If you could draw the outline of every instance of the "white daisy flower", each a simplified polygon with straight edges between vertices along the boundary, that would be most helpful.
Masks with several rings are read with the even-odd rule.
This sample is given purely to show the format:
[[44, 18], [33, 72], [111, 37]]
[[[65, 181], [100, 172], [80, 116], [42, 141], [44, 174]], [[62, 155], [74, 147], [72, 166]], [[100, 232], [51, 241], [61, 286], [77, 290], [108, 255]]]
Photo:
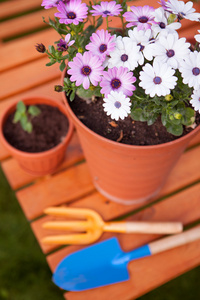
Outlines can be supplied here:
[[117, 37], [115, 41], [116, 45], [114, 50], [110, 53], [110, 58], [108, 61], [108, 66], [109, 68], [113, 68], [114, 66], [119, 67], [121, 66], [126, 67], [130, 70], [134, 70], [138, 65], [138, 61], [140, 58], [139, 49], [141, 48], [135, 44], [130, 38], [126, 37], [122, 38], [120, 35], [119, 37]]
[[169, 33], [168, 35], [164, 36], [162, 35], [158, 37], [158, 41], [154, 44], [154, 51], [155, 61], [158, 61], [162, 63], [166, 63], [173, 68], [176, 69], [182, 64], [182, 62], [186, 56], [190, 53], [189, 46], [190, 48], [190, 43], [187, 43], [185, 38], [178, 38], [178, 34], [176, 32], [174, 33]]
[[200, 52], [194, 51], [195, 52], [190, 52], [189, 54], [184, 60], [179, 68], [183, 78], [183, 83], [188, 84], [189, 87], [193, 87], [196, 91], [197, 90], [200, 88]]
[[128, 33], [129, 36], [131, 40], [137, 44], [140, 48], [140, 56], [139, 63], [141, 66], [144, 62], [144, 58], [148, 59], [146, 60], [151, 60], [153, 59], [152, 42], [152, 33], [151, 29], [143, 30], [138, 30], [136, 26], [133, 30], [129, 30]]
[[162, 63], [153, 61], [153, 66], [148, 63], [144, 66], [142, 71], [140, 71], [140, 78], [139, 76], [140, 81], [139, 86], [141, 86], [145, 91], [145, 93], [150, 95], [150, 97], [154, 97], [155, 95], [160, 96], [165, 96], [169, 94], [170, 94], [170, 90], [174, 89], [175, 85], [176, 85], [177, 77], [173, 76], [175, 72], [167, 63]]
[[194, 90], [194, 91], [191, 97], [192, 99], [190, 101], [191, 104], [197, 112], [198, 110], [200, 114], [200, 90]]
[[200, 13], [195, 13], [196, 10], [193, 7], [193, 2], [189, 1], [186, 3], [182, 2], [184, 1], [172, 0], [168, 0], [165, 4], [166, 10], [176, 15], [180, 19], [184, 18], [193, 21], [199, 21], [200, 17]]
[[179, 22], [174, 22], [170, 24], [168, 24], [168, 18], [170, 14], [161, 7], [160, 7], [153, 12], [154, 16], [154, 20], [158, 23], [154, 24], [152, 24], [151, 30], [153, 31], [153, 35], [155, 36], [159, 33], [164, 32], [162, 31], [167, 31], [168, 33], [173, 32], [181, 27], [181, 23]]
[[124, 95], [122, 91], [118, 92], [114, 91], [111, 91], [110, 94], [108, 94], [106, 98], [103, 99], [105, 103], [103, 103], [104, 110], [109, 117], [110, 114], [111, 118], [117, 121], [120, 119], [124, 120], [124, 118], [128, 116], [128, 115], [131, 111], [131, 103], [130, 98], [126, 97], [126, 95]]
[[199, 34], [195, 35], [194, 37], [197, 42], [200, 43], [200, 30], [198, 30]]

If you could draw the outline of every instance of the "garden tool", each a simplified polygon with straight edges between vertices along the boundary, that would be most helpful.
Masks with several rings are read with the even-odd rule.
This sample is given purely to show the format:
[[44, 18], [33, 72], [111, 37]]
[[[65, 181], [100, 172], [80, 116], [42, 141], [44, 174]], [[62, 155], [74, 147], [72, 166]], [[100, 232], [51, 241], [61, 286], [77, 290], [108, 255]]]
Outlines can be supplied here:
[[165, 234], [177, 233], [182, 231], [182, 224], [179, 222], [142, 222], [138, 221], [134, 222], [126, 222], [122, 221], [118, 222], [104, 222], [100, 215], [93, 210], [89, 209], [78, 208], [58, 207], [48, 207], [44, 212], [49, 215], [76, 218], [78, 218], [82, 220], [71, 221], [55, 221], [43, 223], [44, 228], [52, 229], [67, 230], [76, 231], [77, 233], [73, 234], [57, 235], [44, 237], [42, 240], [43, 243], [54, 244], [86, 244], [91, 243], [95, 241], [101, 236], [103, 232], [137, 233]]
[[200, 238], [200, 226], [198, 226], [182, 233], [165, 237], [159, 240], [154, 241], [141, 247], [135, 249], [129, 252], [125, 252], [122, 250], [116, 237], [104, 241], [87, 247], [71, 254], [64, 258], [58, 265], [53, 275], [53, 280], [56, 285], [63, 289], [70, 291], [81, 291], [95, 288], [125, 281], [129, 279], [128, 264], [130, 261], [149, 256], [192, 242]]

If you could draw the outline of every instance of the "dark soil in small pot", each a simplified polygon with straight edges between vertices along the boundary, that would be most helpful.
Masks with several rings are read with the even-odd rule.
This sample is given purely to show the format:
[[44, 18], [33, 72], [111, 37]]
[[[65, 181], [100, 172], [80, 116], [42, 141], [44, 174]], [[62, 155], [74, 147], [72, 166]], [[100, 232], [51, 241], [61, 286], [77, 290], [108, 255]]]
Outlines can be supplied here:
[[14, 113], [10, 114], [4, 124], [3, 128], [3, 132], [4, 136], [8, 142], [10, 144], [17, 149], [25, 152], [34, 153], [42, 152], [53, 148], [63, 141], [68, 131], [69, 127], [69, 123], [67, 117], [56, 107], [44, 104], [39, 104], [35, 105], [42, 111], [38, 116], [31, 118], [31, 122], [33, 126], [33, 130], [30, 134], [23, 130], [19, 122], [15, 124], [13, 123]]
[[[147, 122], [135, 121], [129, 116], [124, 119], [125, 120], [114, 121], [104, 112], [102, 104], [103, 104], [103, 99], [98, 97], [95, 101], [87, 102], [77, 96], [72, 102], [69, 102], [70, 107], [79, 120], [90, 129], [101, 136], [111, 140], [126, 144], [133, 145], [156, 145], [165, 143], [170, 142], [183, 136], [194, 130], [190, 127], [184, 127], [183, 135], [179, 136], [175, 136], [169, 133], [163, 125], [160, 119], [156, 120], [154, 124], [149, 126]], [[196, 112], [196, 124], [199, 125], [200, 123], [200, 114]]]

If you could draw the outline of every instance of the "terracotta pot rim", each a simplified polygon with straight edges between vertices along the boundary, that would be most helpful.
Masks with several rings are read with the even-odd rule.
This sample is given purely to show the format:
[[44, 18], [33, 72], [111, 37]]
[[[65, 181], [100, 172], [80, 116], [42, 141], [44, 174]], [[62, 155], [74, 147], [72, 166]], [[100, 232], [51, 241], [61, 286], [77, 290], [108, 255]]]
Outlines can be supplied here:
[[[189, 133], [175, 140], [165, 143], [154, 145], [131, 145], [127, 144], [119, 143], [115, 141], [110, 140], [96, 133], [92, 130], [90, 129], [79, 120], [72, 110], [68, 102], [65, 92], [62, 92], [64, 101], [65, 101], [69, 111], [70, 115], [73, 117], [80, 127], [100, 140], [106, 142], [111, 145], [118, 145], [118, 147], [121, 147], [129, 149], [135, 147], [133, 148], [140, 149], [152, 149], [156, 148], [157, 149], [170, 146], [173, 144], [180, 143], [178, 142], [183, 141], [189, 137], [196, 134], [200, 129], [200, 125], [199, 125], [193, 130]], [[62, 79], [62, 85], [64, 80], [66, 72], [66, 67], [64, 71], [63, 70], [61, 81]]]
[[20, 99], [24, 102], [28, 102], [34, 99], [35, 100], [37, 101], [42, 100], [49, 102], [50, 102], [49, 105], [56, 106], [62, 109], [62, 113], [67, 117], [69, 124], [69, 128], [64, 140], [54, 147], [48, 150], [34, 153], [35, 152], [28, 152], [20, 150], [14, 147], [10, 144], [8, 142], [5, 138], [3, 134], [3, 126], [8, 114], [13, 111], [16, 105], [19, 101], [20, 100], [13, 101], [4, 111], [0, 119], [0, 136], [3, 142], [6, 146], [8, 149], [12, 149], [13, 150], [18, 154], [23, 154], [24, 157], [29, 158], [33, 157], [35, 158], [39, 158], [47, 154], [47, 153], [50, 154], [54, 152], [58, 149], [60, 148], [70, 140], [74, 130], [74, 126], [72, 122], [69, 117], [69, 115], [63, 104], [57, 100], [53, 98], [45, 96], [36, 95], [30, 96], [25, 96]]

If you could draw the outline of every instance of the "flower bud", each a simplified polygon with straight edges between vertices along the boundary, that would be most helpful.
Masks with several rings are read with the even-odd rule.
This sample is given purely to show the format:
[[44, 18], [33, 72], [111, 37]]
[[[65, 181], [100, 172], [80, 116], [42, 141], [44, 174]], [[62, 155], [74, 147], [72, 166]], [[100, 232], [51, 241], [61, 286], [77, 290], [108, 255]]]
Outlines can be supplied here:
[[62, 92], [63, 90], [63, 86], [59, 85], [55, 85], [54, 88], [55, 91], [58, 92]]
[[167, 21], [168, 21], [168, 24], [174, 23], [177, 17], [175, 14], [170, 14]]
[[170, 94], [169, 94], [165, 96], [165, 100], [167, 101], [171, 101], [173, 98], [174, 97]]
[[83, 53], [83, 49], [80, 47], [79, 46], [78, 51], [79, 53]]
[[195, 117], [191, 117], [191, 119], [190, 119], [192, 124], [196, 123], [195, 122]]
[[36, 50], [41, 53], [44, 53], [46, 50], [45, 46], [41, 43], [39, 45], [39, 43], [35, 45]]
[[95, 86], [91, 85], [90, 85], [89, 89], [92, 91], [94, 91], [95, 90]]
[[182, 116], [180, 113], [174, 113], [174, 117], [175, 119], [179, 119], [180, 120]]

